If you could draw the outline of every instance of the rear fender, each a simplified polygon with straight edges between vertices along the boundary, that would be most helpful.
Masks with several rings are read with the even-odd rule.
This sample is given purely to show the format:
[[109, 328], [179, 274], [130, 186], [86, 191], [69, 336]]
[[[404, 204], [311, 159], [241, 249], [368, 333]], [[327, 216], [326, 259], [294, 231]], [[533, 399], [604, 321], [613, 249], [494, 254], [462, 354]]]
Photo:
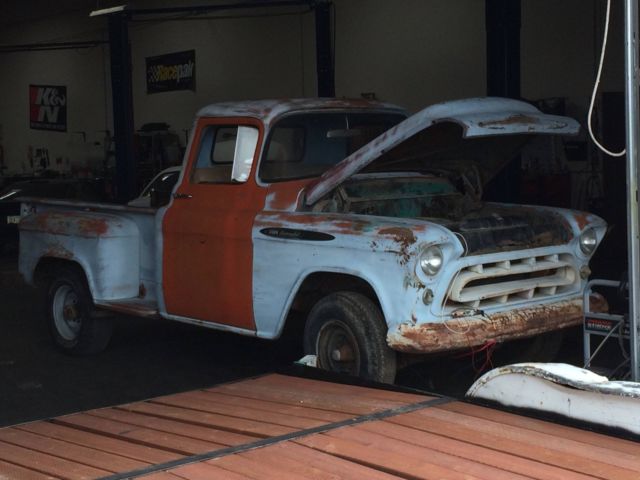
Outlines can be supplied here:
[[115, 215], [93, 212], [75, 212], [50, 210], [26, 216], [20, 221], [20, 248], [19, 269], [26, 282], [34, 285], [34, 276], [36, 269], [43, 259], [58, 259], [77, 263], [84, 270], [91, 293], [94, 300], [113, 300], [138, 296], [140, 281], [139, 267], [140, 263], [140, 243], [138, 227], [133, 221]]

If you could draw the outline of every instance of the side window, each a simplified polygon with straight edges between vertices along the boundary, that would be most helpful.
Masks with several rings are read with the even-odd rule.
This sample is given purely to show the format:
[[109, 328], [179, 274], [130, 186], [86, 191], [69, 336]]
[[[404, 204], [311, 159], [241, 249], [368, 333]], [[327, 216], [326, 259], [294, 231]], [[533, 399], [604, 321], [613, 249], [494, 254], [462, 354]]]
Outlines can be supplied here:
[[204, 128], [202, 133], [196, 162], [192, 172], [191, 183], [225, 183], [244, 182], [248, 179], [257, 145], [258, 135], [258, 129], [254, 127], [238, 126], [211, 125]]

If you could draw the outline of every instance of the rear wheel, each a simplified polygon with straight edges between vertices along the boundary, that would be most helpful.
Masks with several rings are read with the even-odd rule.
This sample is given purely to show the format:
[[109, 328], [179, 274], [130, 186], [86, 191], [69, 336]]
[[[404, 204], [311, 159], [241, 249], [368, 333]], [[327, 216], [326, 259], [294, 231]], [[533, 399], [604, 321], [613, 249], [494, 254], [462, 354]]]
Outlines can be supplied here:
[[386, 344], [386, 325], [380, 311], [372, 301], [363, 295], [352, 292], [337, 292], [329, 295], [320, 300], [312, 309], [307, 320], [304, 336], [305, 353], [317, 355], [317, 367], [327, 370], [359, 377], [378, 382], [393, 383], [396, 371], [396, 354]]
[[47, 316], [50, 332], [56, 346], [67, 353], [81, 355], [97, 353], [103, 350], [109, 342], [112, 332], [112, 319], [108, 317], [97, 316], [94, 311], [93, 304], [84, 276], [76, 269], [64, 267], [56, 270], [53, 275], [47, 288], [46, 301]]

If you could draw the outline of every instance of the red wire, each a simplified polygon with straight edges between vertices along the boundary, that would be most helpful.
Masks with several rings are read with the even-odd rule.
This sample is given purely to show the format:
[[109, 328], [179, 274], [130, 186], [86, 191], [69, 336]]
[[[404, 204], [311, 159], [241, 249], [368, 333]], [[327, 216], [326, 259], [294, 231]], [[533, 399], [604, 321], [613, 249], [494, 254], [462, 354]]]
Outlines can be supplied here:
[[[472, 366], [476, 374], [483, 372], [489, 365], [493, 369], [492, 357], [493, 351], [498, 343], [494, 340], [489, 340], [482, 345], [478, 348], [472, 347], [469, 352], [453, 357], [457, 359], [460, 358], [471, 357]], [[476, 354], [483, 353], [481, 352], [485, 352], [485, 360], [479, 369], [476, 365]]]

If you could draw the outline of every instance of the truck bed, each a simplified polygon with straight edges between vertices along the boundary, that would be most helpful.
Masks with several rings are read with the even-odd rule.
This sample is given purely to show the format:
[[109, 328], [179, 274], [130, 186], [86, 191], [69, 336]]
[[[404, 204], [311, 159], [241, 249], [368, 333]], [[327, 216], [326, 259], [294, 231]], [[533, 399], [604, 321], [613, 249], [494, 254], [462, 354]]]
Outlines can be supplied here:
[[33, 283], [33, 277], [36, 267], [43, 258], [50, 258], [71, 261], [82, 267], [95, 303], [107, 306], [116, 301], [120, 304], [121, 310], [129, 304], [142, 301], [150, 311], [157, 310], [158, 276], [158, 267], [160, 260], [158, 256], [158, 210], [152, 208], [132, 207], [125, 205], [45, 199], [23, 198], [22, 203], [22, 218], [20, 224], [20, 272], [28, 283]]
[[266, 376], [114, 407], [101, 409], [0, 429], [0, 476], [5, 479], [22, 478], [38, 479], [51, 478], [80, 479], [94, 478], [207, 479], [256, 478], [353, 478], [390, 479], [394, 478], [577, 479], [636, 479], [640, 477], [640, 444], [634, 442], [481, 407], [446, 398], [345, 385], [284, 375]]

